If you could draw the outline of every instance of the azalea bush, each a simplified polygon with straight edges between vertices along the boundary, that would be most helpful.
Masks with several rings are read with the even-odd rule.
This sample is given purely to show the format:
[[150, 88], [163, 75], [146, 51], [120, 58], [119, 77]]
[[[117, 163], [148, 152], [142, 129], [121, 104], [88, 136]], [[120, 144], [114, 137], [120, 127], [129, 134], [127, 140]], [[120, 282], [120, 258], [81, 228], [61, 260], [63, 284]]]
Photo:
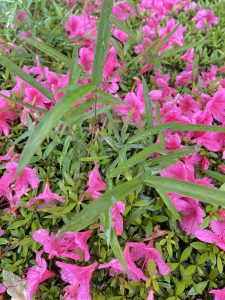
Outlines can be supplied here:
[[129, 299], [223, 299], [225, 295], [224, 273], [225, 253], [225, 163], [225, 78], [224, 35], [225, 21], [224, 0], [210, 1], [169, 0], [115, 1], [110, 0], [96, 1], [19, 1], [1, 1], [0, 80], [0, 259], [1, 273], [0, 298], [13, 300], [50, 299], [78, 300]]

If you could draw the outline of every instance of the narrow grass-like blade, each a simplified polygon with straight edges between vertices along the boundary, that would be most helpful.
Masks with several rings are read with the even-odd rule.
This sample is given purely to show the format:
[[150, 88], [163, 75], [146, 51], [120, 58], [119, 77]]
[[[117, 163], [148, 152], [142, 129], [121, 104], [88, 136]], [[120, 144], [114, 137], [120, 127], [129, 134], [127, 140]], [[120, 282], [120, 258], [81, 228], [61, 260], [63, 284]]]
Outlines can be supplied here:
[[129, 275], [127, 265], [121, 248], [117, 237], [114, 230], [112, 230], [111, 234], [110, 245], [116, 257], [122, 266], [123, 268], [126, 272], [129, 277]]
[[144, 94], [144, 98], [146, 109], [147, 124], [146, 128], [149, 128], [154, 127], [154, 121], [152, 105], [151, 100], [149, 96], [149, 90], [146, 82], [143, 76], [142, 78], [143, 90]]
[[109, 177], [115, 177], [123, 173], [127, 170], [129, 169], [140, 162], [148, 158], [151, 154], [160, 150], [162, 150], [162, 144], [154, 144], [148, 147], [147, 147], [141, 151], [131, 157], [127, 160], [118, 165], [118, 167], [114, 169], [111, 173], [108, 174]]
[[159, 188], [156, 188], [156, 189], [159, 194], [159, 195], [167, 207], [169, 211], [170, 211], [172, 215], [175, 219], [180, 220], [180, 216], [173, 204], [169, 197], [166, 193], [167, 192], [165, 192]]
[[70, 66], [71, 62], [70, 58], [69, 58], [65, 55], [54, 49], [48, 45], [46, 43], [34, 40], [34, 39], [29, 38], [25, 40], [25, 43], [27, 43], [31, 45], [39, 50], [43, 52], [47, 55], [62, 63], [62, 61], [65, 65]]
[[80, 48], [76, 45], [73, 50], [71, 64], [70, 68], [69, 85], [76, 85], [78, 81], [80, 73], [79, 70], [78, 60], [79, 52], [78, 54], [79, 49]]
[[132, 143], [140, 141], [152, 135], [157, 134], [161, 131], [164, 130], [174, 130], [187, 131], [212, 132], [225, 132], [225, 127], [221, 126], [213, 125], [209, 125], [189, 124], [181, 124], [172, 122], [170, 123], [164, 124], [142, 131], [131, 137], [128, 141], [128, 143]]
[[33, 131], [25, 146], [20, 159], [19, 163], [19, 167], [17, 171], [17, 175], [22, 171], [25, 166], [29, 163], [33, 156], [36, 150], [41, 144], [53, 127], [57, 126], [59, 121], [73, 106], [79, 100], [95, 90], [95, 87], [89, 84], [86, 85], [81, 85], [75, 88], [73, 93], [69, 93], [65, 94], [55, 106], [47, 113], [44, 116]]
[[26, 82], [28, 83], [32, 86], [49, 99], [52, 99], [53, 97], [52, 93], [43, 86], [32, 77], [26, 73], [22, 70], [15, 64], [9, 59], [5, 56], [0, 55], [0, 64], [2, 65], [15, 75], [16, 75]]
[[86, 228], [90, 225], [97, 221], [101, 213], [105, 213], [109, 209], [117, 202], [124, 198], [131, 193], [138, 190], [142, 186], [143, 178], [141, 177], [136, 177], [129, 181], [121, 184], [117, 186], [111, 190], [107, 191], [103, 196], [96, 200], [92, 202], [82, 210], [79, 214], [75, 215], [73, 219], [71, 220], [59, 231], [59, 236], [68, 231], [78, 231], [82, 230]]
[[203, 170], [203, 171], [206, 175], [211, 177], [221, 182], [225, 183], [225, 175], [219, 173], [214, 171], [208, 170]]
[[148, 180], [146, 177], [144, 181], [151, 186], [162, 190], [165, 192], [172, 192], [177, 194], [182, 195], [198, 200], [202, 201], [202, 202], [225, 207], [225, 192], [220, 190], [208, 187], [200, 184], [188, 182], [180, 180], [164, 177], [157, 176], [153, 177], [149, 177]]
[[113, 0], [104, 0], [102, 5], [98, 27], [98, 33], [97, 40], [95, 48], [95, 52], [94, 59], [92, 75], [92, 84], [98, 86], [99, 86], [102, 80], [104, 68], [104, 66], [109, 45], [110, 38], [111, 34], [110, 30], [111, 24], [111, 17], [113, 4]]
[[135, 37], [134, 33], [125, 25], [118, 20], [117, 18], [113, 18], [112, 16], [112, 23], [118, 28], [126, 33], [131, 37]]

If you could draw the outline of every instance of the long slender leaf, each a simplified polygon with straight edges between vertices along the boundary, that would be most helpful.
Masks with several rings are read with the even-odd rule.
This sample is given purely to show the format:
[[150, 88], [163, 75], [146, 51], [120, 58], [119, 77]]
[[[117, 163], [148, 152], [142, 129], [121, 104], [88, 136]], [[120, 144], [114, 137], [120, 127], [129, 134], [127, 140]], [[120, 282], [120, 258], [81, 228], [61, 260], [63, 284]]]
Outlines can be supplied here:
[[145, 148], [141, 151], [134, 155], [130, 158], [128, 160], [124, 161], [116, 168], [110, 173], [107, 175], [110, 177], [115, 177], [123, 173], [128, 169], [142, 161], [148, 158], [153, 152], [158, 152], [156, 151], [162, 150], [162, 144], [154, 144], [150, 146]]
[[51, 57], [60, 62], [63, 62], [65, 65], [70, 66], [71, 62], [70, 58], [69, 58], [65, 55], [54, 49], [48, 45], [46, 43], [34, 40], [34, 39], [29, 38], [25, 40], [25, 43], [27, 43], [38, 49], [46, 54]]
[[72, 57], [71, 63], [70, 70], [69, 85], [74, 85], [72, 84], [76, 85], [78, 81], [79, 77], [79, 72], [80, 74], [79, 70], [78, 59], [79, 54], [78, 52], [79, 48], [76, 44], [76, 46], [74, 46]]
[[151, 100], [149, 96], [149, 90], [146, 82], [144, 78], [145, 77], [142, 77], [142, 81], [144, 94], [144, 99], [146, 108], [147, 124], [146, 128], [149, 128], [154, 127], [154, 121], [152, 105]]
[[50, 130], [56, 126], [61, 118], [72, 108], [75, 103], [88, 94], [94, 91], [96, 88], [89, 84], [83, 85], [75, 88], [73, 93], [67, 93], [61, 98], [59, 102], [57, 102], [53, 109], [46, 113], [37, 126], [33, 131], [28, 141], [25, 146], [20, 159], [19, 163], [19, 167], [17, 171], [18, 175], [23, 169], [31, 160], [36, 150], [41, 144], [46, 137]]
[[145, 179], [145, 182], [149, 185], [156, 188], [160, 189], [166, 192], [171, 192], [182, 195], [202, 201], [202, 202], [225, 207], [225, 192], [217, 189], [212, 188], [202, 185], [175, 179], [164, 177], [156, 176], [154, 177], [150, 177]]
[[129, 35], [129, 36], [134, 37], [135, 37], [134, 33], [125, 25], [122, 23], [116, 18], [113, 18], [112, 16], [112, 22], [115, 26], [123, 31]]
[[152, 135], [159, 133], [160, 131], [167, 130], [173, 130], [188, 131], [192, 131], [207, 132], [205, 131], [214, 132], [225, 132], [225, 127], [221, 126], [213, 125], [209, 125], [189, 124], [182, 124], [171, 122], [172, 123], [163, 124], [150, 129], [144, 130], [132, 137], [128, 140], [128, 143], [132, 143], [140, 141]]
[[120, 263], [126, 272], [128, 276], [128, 270], [126, 262], [121, 248], [117, 237], [114, 230], [112, 230], [111, 234], [110, 245], [115, 255]]
[[15, 64], [9, 59], [5, 56], [0, 55], [0, 64], [2, 65], [15, 75], [16, 75], [26, 82], [30, 84], [32, 86], [49, 99], [52, 99], [53, 97], [53, 96], [50, 91], [49, 91], [32, 77], [26, 73], [22, 70]]
[[203, 170], [204, 173], [209, 176], [221, 182], [225, 183], [225, 175], [219, 173], [214, 171], [208, 170]]
[[95, 48], [95, 52], [94, 59], [92, 75], [92, 84], [98, 86], [99, 86], [102, 80], [104, 68], [104, 66], [109, 45], [110, 38], [111, 34], [110, 30], [111, 24], [111, 17], [113, 4], [113, 0], [104, 0], [102, 5], [99, 23], [98, 26], [98, 33], [97, 40]]
[[111, 190], [106, 192], [103, 196], [96, 200], [92, 202], [86, 207], [69, 222], [60, 230], [59, 235], [60, 235], [68, 231], [79, 231], [84, 229], [90, 225], [97, 221], [101, 213], [104, 213], [110, 208], [118, 201], [124, 198], [131, 193], [137, 190], [141, 187], [143, 181], [143, 177], [136, 177], [129, 181], [121, 184], [117, 186]]
[[156, 189], [160, 196], [163, 201], [171, 213], [174, 218], [178, 220], [180, 220], [180, 216], [170, 199], [168, 195], [162, 190], [158, 188]]

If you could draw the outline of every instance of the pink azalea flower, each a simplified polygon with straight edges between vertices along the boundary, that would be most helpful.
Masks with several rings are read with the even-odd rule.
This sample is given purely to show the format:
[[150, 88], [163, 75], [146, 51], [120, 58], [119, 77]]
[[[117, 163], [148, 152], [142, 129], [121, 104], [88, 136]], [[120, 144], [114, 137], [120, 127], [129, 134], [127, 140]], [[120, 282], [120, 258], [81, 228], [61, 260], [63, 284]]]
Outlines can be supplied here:
[[209, 101], [206, 106], [206, 110], [210, 112], [216, 120], [221, 122], [225, 122], [225, 89], [223, 88], [222, 88], [215, 93], [212, 99], [212, 100]]
[[[137, 267], [132, 258], [131, 254], [129, 250], [129, 243], [127, 243], [124, 250], [123, 254], [127, 265], [129, 276], [131, 279], [135, 281], [146, 280], [146, 278], [142, 270]], [[120, 274], [125, 274], [125, 272], [123, 268], [117, 259], [113, 259], [112, 261], [106, 264], [101, 264], [99, 265], [99, 269], [107, 268], [110, 267], [110, 270], [109, 275], [112, 276]]]
[[26, 15], [25, 11], [23, 10], [19, 10], [17, 15], [17, 19], [21, 21], [24, 21], [24, 19]]
[[4, 235], [4, 231], [0, 226], [0, 237]]
[[92, 198], [95, 199], [99, 198], [102, 194], [101, 191], [105, 191], [106, 190], [106, 186], [100, 175], [98, 167], [98, 162], [96, 161], [94, 161], [95, 166], [93, 170], [92, 171], [88, 173], [88, 188], [84, 194], [83, 193], [82, 199], [85, 197], [86, 193], [89, 193]]
[[6, 291], [6, 287], [2, 284], [0, 282], [0, 294], [4, 294]]
[[166, 143], [166, 147], [168, 151], [180, 149], [184, 147], [184, 146], [181, 145], [181, 138], [179, 134], [175, 134], [171, 135], [167, 138]]
[[213, 11], [209, 9], [201, 9], [197, 12], [196, 16], [192, 19], [196, 22], [196, 26], [198, 29], [202, 29], [206, 28], [207, 29], [212, 27], [212, 25], [217, 25], [219, 22], [219, 18], [215, 16]]
[[29, 207], [33, 205], [38, 201], [44, 201], [44, 205], [39, 205], [38, 208], [39, 209], [40, 209], [46, 204], [47, 204], [55, 200], [63, 203], [66, 201], [58, 195], [54, 193], [51, 191], [49, 182], [47, 180], [43, 193], [40, 194], [36, 197], [30, 201], [28, 202], [26, 206]]
[[22, 31], [19, 36], [20, 40], [23, 41], [27, 38], [30, 38], [31, 37], [31, 33], [28, 31], [24, 31], [26, 32]]
[[192, 63], [193, 63], [194, 55], [194, 48], [191, 48], [187, 50], [183, 56], [181, 56], [182, 59], [187, 62]]
[[214, 300], [221, 300], [225, 299], [225, 288], [224, 288], [220, 290], [213, 290], [209, 291], [210, 294], [214, 294], [215, 296]]
[[[4, 134], [3, 135], [7, 136], [9, 135], [10, 127], [9, 123], [17, 118], [17, 114], [11, 111], [10, 112], [10, 107], [9, 105], [4, 98], [0, 96], [0, 135]], [[1, 91], [1, 94], [3, 94], [6, 96], [10, 97], [10, 93], [7, 91], [3, 91], [5, 90]]]
[[151, 240], [147, 246], [145, 243], [134, 242], [130, 242], [126, 244], [131, 248], [132, 248], [131, 252], [131, 256], [132, 260], [136, 261], [143, 260], [145, 268], [147, 269], [149, 260], [153, 260], [158, 269], [159, 273], [164, 276], [169, 274], [170, 270], [170, 269], [164, 261], [161, 256], [157, 249], [156, 250], [153, 246], [153, 242]]
[[225, 214], [223, 210], [221, 210], [217, 212], [219, 216], [222, 217], [222, 220], [211, 220], [210, 224], [211, 230], [205, 230], [207, 229], [202, 230], [200, 229], [195, 232], [195, 236], [200, 240], [206, 243], [214, 243], [220, 248], [225, 251], [225, 234], [224, 236], [225, 230]]
[[[17, 197], [21, 198], [28, 189], [29, 185], [34, 189], [36, 189], [37, 188], [39, 184], [39, 180], [36, 174], [36, 170], [28, 167], [25, 167], [18, 177], [17, 178], [13, 186], [13, 190], [15, 191]], [[18, 163], [14, 162], [9, 162], [6, 166], [6, 170], [10, 173], [6, 173], [1, 177], [8, 181], [8, 186], [13, 183], [16, 173], [18, 167]]]
[[52, 233], [49, 235], [47, 230], [43, 229], [38, 229], [40, 230], [35, 231], [32, 236], [34, 240], [42, 245], [45, 253], [48, 253], [50, 258], [57, 257], [67, 257], [72, 259], [77, 260], [83, 259], [83, 255], [85, 261], [88, 261], [90, 257], [87, 241], [91, 235], [93, 231], [89, 230], [84, 232], [68, 232], [62, 235], [63, 236], [56, 237], [56, 233]]
[[56, 264], [60, 269], [61, 267], [61, 277], [64, 282], [69, 283], [69, 286], [68, 286], [64, 289], [65, 293], [63, 300], [75, 299], [80, 300], [90, 300], [92, 299], [90, 293], [90, 283], [92, 275], [98, 264], [97, 262], [85, 267], [77, 266], [78, 265], [69, 264], [57, 261]]
[[141, 123], [141, 116], [145, 111], [145, 105], [142, 100], [138, 98], [135, 93], [131, 92], [132, 93], [127, 93], [123, 101], [129, 104], [129, 106], [121, 104], [116, 107], [115, 110], [121, 117], [122, 115], [123, 122], [127, 118], [130, 113], [131, 113], [131, 119], [130, 117], [131, 122], [137, 123]]
[[13, 157], [14, 150], [15, 146], [13, 146], [9, 148], [8, 152], [4, 155], [0, 156], [0, 161], [8, 161], [12, 159]]
[[214, 132], [206, 132], [201, 136], [194, 140], [197, 144], [203, 145], [204, 147], [210, 151], [219, 151], [221, 148], [221, 146], [219, 142], [219, 134]]
[[37, 266], [34, 266], [29, 269], [28, 270], [26, 279], [27, 283], [27, 300], [31, 300], [33, 295], [37, 292], [39, 285], [46, 280], [55, 276], [56, 275], [48, 270], [47, 269], [47, 265], [46, 261], [42, 258], [41, 257], [43, 251], [39, 251], [36, 257]]
[[154, 300], [154, 291], [151, 287], [148, 295], [148, 298], [145, 300]]
[[5, 197], [9, 202], [9, 204], [12, 200], [12, 193], [9, 187], [9, 184], [7, 176], [4, 174], [0, 179], [0, 208], [1, 206], [1, 202], [3, 199], [3, 202]]
[[213, 81], [214, 82], [217, 78], [216, 77], [218, 70], [217, 66], [214, 65], [210, 68], [212, 69], [208, 72], [202, 72], [201, 75], [202, 80], [206, 87], [209, 87]]
[[122, 234], [123, 230], [123, 219], [121, 215], [124, 211], [125, 209], [125, 205], [122, 201], [118, 201], [112, 208], [112, 219], [113, 219], [112, 223], [112, 227], [114, 227], [116, 231], [116, 233], [119, 237]]

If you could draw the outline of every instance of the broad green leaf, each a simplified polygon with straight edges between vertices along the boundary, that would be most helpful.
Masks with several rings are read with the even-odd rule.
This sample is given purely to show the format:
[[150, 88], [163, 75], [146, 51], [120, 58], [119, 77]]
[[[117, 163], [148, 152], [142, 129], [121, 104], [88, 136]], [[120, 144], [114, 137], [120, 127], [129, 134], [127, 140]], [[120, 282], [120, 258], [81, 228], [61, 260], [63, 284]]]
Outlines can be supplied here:
[[178, 220], [180, 220], [180, 216], [173, 204], [168, 195], [162, 190], [158, 188], [156, 188], [156, 189], [160, 196], [163, 201], [171, 213], [174, 218]]
[[129, 159], [122, 162], [110, 173], [107, 175], [110, 177], [115, 177], [123, 173], [128, 169], [129, 169], [140, 162], [148, 158], [151, 154], [160, 150], [162, 150], [162, 144], [156, 144], [156, 143], [152, 145], [143, 149], [143, 150], [134, 155], [130, 158]]
[[114, 230], [112, 230], [111, 234], [110, 245], [116, 257], [120, 263], [127, 274], [128, 275], [129, 275], [127, 265], [121, 248], [117, 237]]
[[53, 96], [49, 90], [48, 90], [32, 77], [26, 73], [15, 64], [8, 58], [5, 56], [0, 55], [0, 64], [2, 65], [15, 75], [16, 75], [26, 82], [30, 84], [32, 86], [49, 99], [53, 99]]
[[37, 41], [31, 38], [27, 38], [25, 41], [25, 43], [27, 43], [38, 49], [61, 63], [63, 62], [65, 65], [70, 66], [71, 62], [70, 58], [69, 58], [65, 55], [54, 49], [45, 43], [43, 42]]
[[74, 104], [87, 95], [95, 90], [95, 87], [89, 84], [85, 85], [81, 85], [74, 88], [74, 92], [68, 93], [65, 94], [48, 113], [45, 114], [31, 134], [23, 150], [19, 163], [19, 167], [16, 174], [19, 174], [28, 163], [29, 163], [37, 149], [41, 144], [48, 134], [58, 123], [61, 118], [65, 116], [66, 112], [70, 111]]
[[92, 202], [71, 220], [61, 229], [59, 233], [60, 235], [68, 231], [78, 231], [82, 230], [86, 228], [90, 225], [97, 221], [101, 213], [105, 213], [109, 209], [118, 201], [124, 198], [131, 193], [137, 190], [141, 187], [143, 180], [141, 177], [137, 177], [127, 182], [123, 183], [108, 191], [100, 198]]
[[225, 192], [217, 189], [212, 188], [202, 185], [195, 183], [188, 182], [180, 180], [165, 177], [155, 176], [154, 177], [150, 177], [145, 179], [145, 182], [149, 185], [156, 188], [156, 189], [159, 188], [166, 192], [171, 192], [182, 195], [202, 201], [202, 202], [225, 207]]
[[113, 4], [113, 0], [104, 0], [102, 5], [98, 27], [98, 33], [97, 40], [95, 48], [95, 52], [94, 59], [92, 75], [92, 84], [96, 86], [99, 86], [102, 80], [105, 62], [109, 45], [110, 38], [111, 34], [110, 30], [111, 24], [111, 17]]

